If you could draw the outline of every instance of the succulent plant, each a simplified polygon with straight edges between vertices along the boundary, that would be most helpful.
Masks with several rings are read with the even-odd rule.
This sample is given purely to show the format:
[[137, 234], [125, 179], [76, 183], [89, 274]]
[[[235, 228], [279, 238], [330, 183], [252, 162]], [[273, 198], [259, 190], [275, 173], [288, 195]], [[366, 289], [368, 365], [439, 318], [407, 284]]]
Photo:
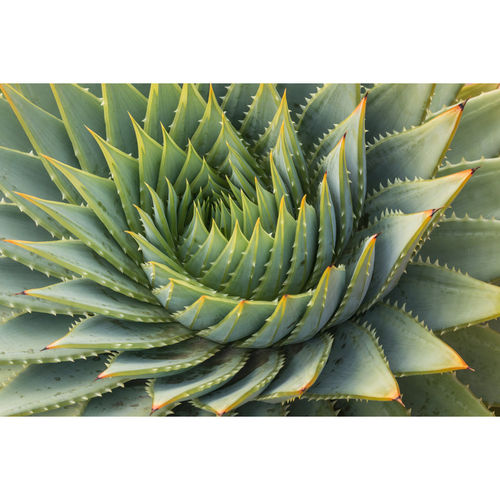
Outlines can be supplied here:
[[490, 84], [231, 84], [134, 84], [3, 84], [0, 102], [0, 188], [4, 195], [0, 214], [0, 415], [491, 415], [500, 403], [500, 329], [494, 319], [500, 316], [500, 264], [500, 89]]

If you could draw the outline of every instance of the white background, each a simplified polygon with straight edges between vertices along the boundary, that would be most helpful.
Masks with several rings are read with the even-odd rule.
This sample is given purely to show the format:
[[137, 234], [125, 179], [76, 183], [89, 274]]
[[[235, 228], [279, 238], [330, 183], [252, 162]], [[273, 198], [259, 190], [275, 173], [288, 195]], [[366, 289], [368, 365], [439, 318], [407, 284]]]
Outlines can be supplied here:
[[[11, 2], [0, 9], [0, 80], [13, 82], [134, 81], [257, 82], [261, 81], [322, 82], [485, 82], [500, 81], [498, 7], [487, 1], [317, 1], [168, 1], [43, 1]], [[212, 499], [317, 499], [321, 498], [476, 499], [498, 496], [497, 463], [500, 429], [496, 419], [423, 418], [417, 419], [333, 419], [329, 418], [251, 419], [132, 419], [0, 418], [0, 498], [5, 499], [149, 499], [153, 498]]]

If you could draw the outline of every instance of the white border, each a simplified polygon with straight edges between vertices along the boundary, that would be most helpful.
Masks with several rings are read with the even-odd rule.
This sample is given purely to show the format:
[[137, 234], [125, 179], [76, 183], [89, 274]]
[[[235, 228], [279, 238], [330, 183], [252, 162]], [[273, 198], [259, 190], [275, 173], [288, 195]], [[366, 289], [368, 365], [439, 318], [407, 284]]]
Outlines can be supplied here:
[[485, 450], [497, 450], [500, 443], [497, 420], [486, 418], [293, 418], [184, 418], [162, 419], [128, 418], [90, 418], [84, 419], [48, 417], [38, 419], [0, 418], [0, 435], [2, 442], [0, 461], [2, 499], [48, 498], [53, 499], [96, 498], [108, 500], [165, 498], [194, 499], [307, 499], [336, 498], [343, 494], [353, 499], [465, 499], [484, 498], [481, 494], [495, 495], [496, 460], [485, 459]]
[[76, 3], [60, 0], [26, 1], [2, 4], [1, 53], [0, 73], [2, 81], [133, 81], [245, 81], [342, 82], [357, 81], [426, 82], [466, 81], [485, 82], [498, 80], [498, 8], [494, 0], [421, 0], [409, 3], [400, 0], [356, 1], [308, 0], [186, 0], [182, 1], [148, 0], [88, 0]]
[[[10, 2], [1, 8], [0, 80], [34, 82], [115, 81], [295, 81], [489, 82], [500, 80], [498, 49], [498, 9], [493, 1], [419, 1], [410, 3], [394, 0], [335, 2], [331, 0], [178, 1], [95, 1], [76, 2], [46, 0]], [[469, 499], [495, 495], [496, 460], [499, 435], [497, 419], [355, 419], [303, 418], [283, 419], [135, 419], [1, 418], [0, 423], [0, 492], [3, 499], [58, 498], [140, 499], [154, 497], [219, 499], [327, 498], [331, 497], [368, 498]]]

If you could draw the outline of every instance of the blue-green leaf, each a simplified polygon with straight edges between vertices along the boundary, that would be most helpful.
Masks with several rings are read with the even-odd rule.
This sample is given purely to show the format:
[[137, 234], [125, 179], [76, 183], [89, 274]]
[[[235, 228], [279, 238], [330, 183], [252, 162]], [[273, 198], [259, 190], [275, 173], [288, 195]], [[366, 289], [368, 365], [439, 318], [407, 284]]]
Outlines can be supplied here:
[[399, 304], [406, 304], [407, 309], [413, 312], [433, 330], [450, 330], [483, 322], [500, 316], [500, 287], [485, 283], [481, 281], [453, 270], [428, 262], [419, 262], [408, 265], [406, 274], [402, 276], [397, 287], [393, 291], [389, 297], [393, 300], [397, 300]]
[[316, 382], [306, 393], [306, 398], [317, 399], [337, 399], [353, 397], [354, 398], [380, 400], [393, 400], [399, 398], [399, 390], [398, 385], [391, 372], [373, 331], [366, 327], [347, 321], [335, 329], [333, 346], [327, 362]]
[[154, 379], [151, 388], [153, 396], [153, 402], [152, 409], [155, 411], [167, 405], [186, 400], [195, 397], [200, 397], [217, 389], [223, 385], [240, 371], [248, 359], [248, 355], [244, 350], [230, 349], [225, 349], [206, 361], [181, 373]]
[[138, 351], [131, 351], [123, 352], [113, 358], [106, 370], [99, 374], [98, 379], [113, 377], [122, 376], [137, 378], [147, 378], [147, 376], [156, 375], [171, 372], [181, 372], [199, 364], [211, 357], [220, 350], [220, 346], [210, 341], [196, 337], [169, 346], [150, 349], [145, 349]]
[[196, 405], [219, 416], [230, 411], [235, 409], [251, 399], [255, 399], [275, 377], [283, 365], [283, 358], [274, 350], [254, 352], [245, 366], [229, 384], [200, 398], [195, 400]]
[[137, 144], [131, 117], [140, 124], [146, 115], [147, 101], [143, 94], [130, 84], [102, 84], [103, 98], [107, 140], [115, 147], [125, 153], [137, 156]]
[[410, 407], [413, 416], [488, 416], [493, 415], [472, 393], [468, 388], [459, 382], [454, 374], [447, 373], [443, 374], [423, 375], [401, 378], [400, 383], [403, 399], [406, 405]]

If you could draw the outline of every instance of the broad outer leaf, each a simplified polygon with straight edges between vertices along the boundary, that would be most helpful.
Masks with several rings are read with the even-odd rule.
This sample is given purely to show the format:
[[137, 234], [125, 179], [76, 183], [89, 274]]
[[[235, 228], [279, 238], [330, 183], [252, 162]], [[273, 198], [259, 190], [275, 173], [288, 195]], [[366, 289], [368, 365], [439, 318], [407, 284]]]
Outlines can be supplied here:
[[392, 374], [382, 351], [375, 337], [374, 332], [353, 322], [348, 321], [334, 329], [334, 340], [333, 347], [327, 362], [315, 384], [306, 393], [306, 398], [317, 399], [328, 399], [355, 398], [379, 400], [393, 400], [399, 398], [399, 390], [398, 385]]
[[100, 357], [72, 362], [56, 363], [37, 365], [31, 365], [0, 391], [0, 415], [24, 415], [54, 409], [98, 396], [118, 386], [123, 385], [124, 378], [118, 378], [103, 380], [96, 380], [96, 377], [104, 367], [104, 359]]
[[443, 335], [443, 339], [458, 351], [475, 371], [462, 371], [457, 373], [457, 378], [463, 383], [469, 386], [473, 393], [492, 406], [500, 406], [500, 373], [499, 369], [500, 357], [500, 333], [487, 326], [474, 326], [453, 332], [450, 332]]
[[449, 330], [483, 322], [500, 316], [500, 287], [485, 283], [481, 281], [453, 270], [421, 261], [407, 266], [407, 273], [403, 275], [398, 285], [389, 296], [390, 300], [395, 300], [400, 304], [406, 304], [407, 310], [411, 311], [432, 330]]
[[472, 393], [468, 388], [459, 382], [453, 373], [438, 374], [404, 377], [399, 380], [403, 399], [406, 406], [410, 407], [413, 416], [487, 416], [492, 415], [482, 403]]

